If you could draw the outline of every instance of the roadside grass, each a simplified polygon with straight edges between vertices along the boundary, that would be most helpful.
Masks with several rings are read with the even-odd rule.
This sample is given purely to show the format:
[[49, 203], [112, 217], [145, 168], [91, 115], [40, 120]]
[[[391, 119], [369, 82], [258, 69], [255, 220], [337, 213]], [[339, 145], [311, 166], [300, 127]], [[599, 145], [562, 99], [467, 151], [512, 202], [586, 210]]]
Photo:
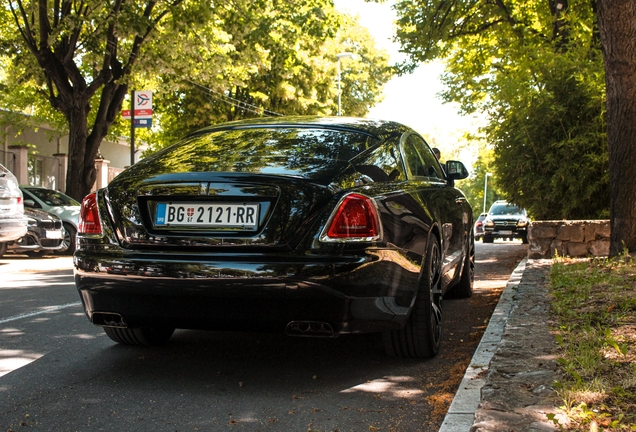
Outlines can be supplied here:
[[[559, 347], [559, 362], [565, 377], [556, 387], [564, 412], [571, 421], [566, 430], [589, 431], [636, 431], [636, 260], [625, 253], [615, 259], [598, 259], [578, 260], [556, 257], [550, 273], [550, 286], [553, 310], [557, 317], [558, 327], [554, 329]], [[557, 422], [552, 415], [551, 420]]]

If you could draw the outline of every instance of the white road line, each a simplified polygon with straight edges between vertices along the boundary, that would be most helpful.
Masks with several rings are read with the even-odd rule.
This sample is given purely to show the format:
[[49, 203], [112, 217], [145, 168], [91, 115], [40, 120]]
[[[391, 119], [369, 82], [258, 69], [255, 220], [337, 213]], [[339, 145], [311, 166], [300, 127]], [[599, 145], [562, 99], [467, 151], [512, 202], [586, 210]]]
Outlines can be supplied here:
[[76, 302], [72, 303], [65, 304], [45, 307], [39, 310], [10, 317], [4, 318], [0, 318], [0, 325], [8, 322], [17, 320], [46, 313], [53, 311], [58, 310], [64, 309], [69, 307], [80, 306], [82, 302]]

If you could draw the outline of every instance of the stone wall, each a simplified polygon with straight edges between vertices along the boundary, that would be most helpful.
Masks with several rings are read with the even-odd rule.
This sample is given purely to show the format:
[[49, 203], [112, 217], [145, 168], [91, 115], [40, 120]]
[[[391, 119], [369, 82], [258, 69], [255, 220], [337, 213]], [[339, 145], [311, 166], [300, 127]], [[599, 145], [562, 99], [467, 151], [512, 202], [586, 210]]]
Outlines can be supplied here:
[[610, 227], [609, 220], [588, 220], [574, 221], [565, 220], [561, 221], [538, 221], [532, 222], [529, 228], [528, 241], [529, 239], [528, 259], [552, 258], [557, 254], [561, 256], [577, 257], [598, 256], [608, 256], [610, 245]]

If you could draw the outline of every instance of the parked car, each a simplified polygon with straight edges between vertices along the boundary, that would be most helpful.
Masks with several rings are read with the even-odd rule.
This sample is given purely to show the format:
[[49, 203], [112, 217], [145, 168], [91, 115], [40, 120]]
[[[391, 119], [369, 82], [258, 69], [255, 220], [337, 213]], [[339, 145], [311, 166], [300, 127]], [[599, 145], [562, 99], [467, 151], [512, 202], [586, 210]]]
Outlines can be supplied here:
[[18, 182], [15, 176], [6, 168], [0, 164], [0, 252], [6, 248], [6, 242], [17, 240], [26, 234], [27, 230], [27, 221], [24, 214], [23, 196], [18, 186]]
[[484, 223], [483, 243], [492, 243], [495, 238], [510, 239], [521, 239], [524, 244], [528, 244], [528, 226], [530, 222], [525, 209], [519, 207], [504, 200], [497, 200], [490, 208]]
[[474, 232], [475, 240], [478, 240], [482, 238], [484, 233], [484, 221], [486, 218], [488, 213], [481, 213], [475, 223], [474, 228]]
[[24, 196], [24, 203], [26, 207], [41, 209], [45, 211], [56, 215], [62, 220], [65, 233], [62, 246], [58, 252], [63, 254], [72, 255], [75, 249], [75, 239], [77, 231], [80, 203], [62, 192], [46, 188], [33, 186], [19, 186]]
[[474, 245], [472, 211], [463, 193], [452, 185], [469, 174], [460, 161], [447, 161], [447, 176], [424, 139], [413, 130], [398, 123], [360, 119], [302, 117], [236, 121], [204, 129], [171, 146], [153, 154], [118, 175], [107, 187], [90, 194], [82, 202], [75, 259], [76, 285], [89, 321], [104, 328], [109, 338], [121, 344], [150, 345], [167, 342], [175, 328], [282, 332], [295, 336], [334, 337], [346, 333], [381, 332], [388, 354], [403, 357], [431, 357], [438, 353], [441, 338], [442, 296], [452, 289], [458, 297], [471, 296], [474, 271]]
[[62, 248], [64, 237], [64, 231], [62, 221], [56, 216], [41, 210], [25, 207], [24, 214], [26, 216], [28, 228], [26, 235], [16, 240], [3, 243], [0, 249], [0, 257], [8, 252], [21, 254], [25, 253], [32, 257], [38, 257], [47, 252], [57, 251]]

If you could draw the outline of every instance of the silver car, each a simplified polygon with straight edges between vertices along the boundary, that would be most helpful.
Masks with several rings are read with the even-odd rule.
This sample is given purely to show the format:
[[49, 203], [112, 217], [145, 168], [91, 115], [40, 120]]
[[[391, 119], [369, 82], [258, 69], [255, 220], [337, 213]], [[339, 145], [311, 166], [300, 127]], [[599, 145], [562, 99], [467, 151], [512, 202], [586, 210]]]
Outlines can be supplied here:
[[47, 188], [32, 186], [19, 186], [24, 196], [24, 202], [25, 206], [32, 208], [40, 209], [57, 216], [62, 220], [65, 232], [64, 243], [62, 248], [57, 252], [72, 255], [75, 249], [75, 240], [77, 229], [80, 206], [79, 202], [61, 192]]
[[0, 253], [6, 250], [6, 243], [23, 237], [27, 231], [27, 219], [24, 214], [23, 196], [18, 186], [18, 182], [15, 176], [6, 168], [0, 164]]

